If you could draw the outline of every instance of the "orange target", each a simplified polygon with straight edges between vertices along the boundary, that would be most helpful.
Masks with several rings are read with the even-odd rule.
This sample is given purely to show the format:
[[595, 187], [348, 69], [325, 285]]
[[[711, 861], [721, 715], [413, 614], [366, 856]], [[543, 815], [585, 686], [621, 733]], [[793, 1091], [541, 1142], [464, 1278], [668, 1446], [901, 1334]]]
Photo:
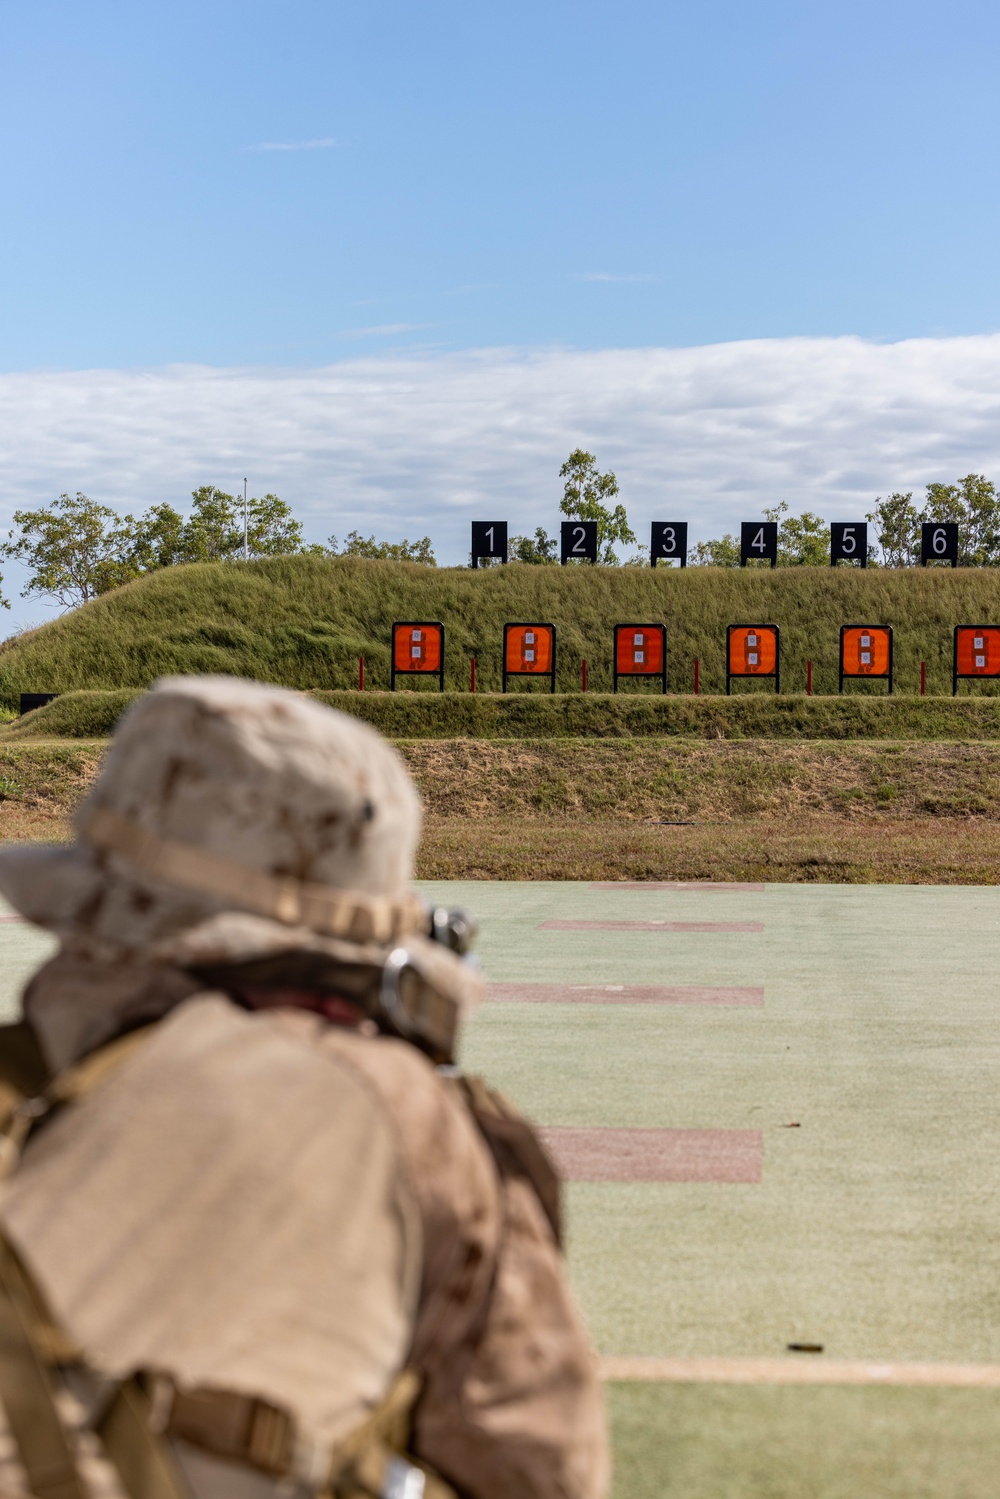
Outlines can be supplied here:
[[776, 692], [780, 690], [780, 636], [779, 627], [775, 625], [730, 625], [727, 629], [727, 695], [731, 689], [731, 680], [735, 677], [774, 677]]
[[505, 623], [503, 643], [503, 692], [507, 691], [507, 679], [511, 676], [550, 676], [551, 691], [555, 692], [556, 646], [556, 627], [549, 623], [519, 623]]
[[887, 680], [889, 692], [893, 691], [893, 631], [890, 625], [860, 625], [852, 624], [842, 626], [840, 632], [839, 689], [842, 693], [845, 679], [870, 678]]
[[1000, 627], [985, 625], [959, 625], [954, 629], [953, 694], [957, 692], [957, 683], [960, 678], [995, 677], [1000, 675]]
[[394, 622], [392, 632], [391, 690], [395, 690], [395, 678], [399, 674], [438, 675], [441, 690], [444, 690], [444, 625], [440, 622], [409, 622]]
[[613, 688], [617, 693], [619, 677], [646, 677], [655, 676], [660, 678], [663, 692], [667, 692], [666, 655], [666, 627], [661, 624], [619, 624], [614, 627], [614, 675]]

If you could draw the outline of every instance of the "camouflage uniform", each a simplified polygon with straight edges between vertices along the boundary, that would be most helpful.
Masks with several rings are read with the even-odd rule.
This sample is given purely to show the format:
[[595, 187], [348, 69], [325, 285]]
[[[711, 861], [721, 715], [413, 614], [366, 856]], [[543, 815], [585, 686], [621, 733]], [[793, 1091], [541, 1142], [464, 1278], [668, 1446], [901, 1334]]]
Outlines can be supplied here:
[[[558, 1244], [558, 1184], [536, 1136], [503, 1100], [450, 1065], [457, 1021], [479, 998], [476, 972], [434, 934], [427, 910], [408, 885], [419, 828], [419, 803], [400, 758], [373, 730], [295, 694], [231, 679], [188, 678], [163, 681], [122, 721], [101, 777], [79, 813], [75, 845], [0, 851], [0, 889], [26, 917], [58, 935], [61, 948], [25, 990], [25, 1022], [0, 1039], [0, 1117], [6, 1100], [8, 1178], [0, 1200], [4, 1242], [0, 1295], [0, 1384], [35, 1493], [65, 1499], [87, 1490], [86, 1453], [94, 1446], [114, 1463], [107, 1481], [141, 1499], [167, 1499], [185, 1484], [199, 1496], [287, 1494], [468, 1496], [472, 1499], [603, 1499], [608, 1483], [606, 1428], [594, 1361], [566, 1282]], [[14, 1411], [20, 1387], [4, 1352], [4, 1316], [23, 1332], [58, 1409], [74, 1399], [73, 1471], [51, 1481], [55, 1436], [30, 1453], [41, 1415]], [[248, 988], [345, 994], [370, 1018], [360, 1029], [335, 1026], [307, 1008], [248, 1008], [239, 997]]]

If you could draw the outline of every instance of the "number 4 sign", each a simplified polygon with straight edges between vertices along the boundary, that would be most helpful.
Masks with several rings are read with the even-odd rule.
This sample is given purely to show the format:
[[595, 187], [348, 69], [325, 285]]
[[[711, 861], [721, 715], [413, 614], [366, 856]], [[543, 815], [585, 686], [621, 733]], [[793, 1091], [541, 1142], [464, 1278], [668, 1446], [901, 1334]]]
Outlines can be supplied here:
[[777, 522], [743, 522], [741, 526], [741, 545], [740, 564], [745, 567], [749, 561], [769, 561], [772, 568], [777, 566]]

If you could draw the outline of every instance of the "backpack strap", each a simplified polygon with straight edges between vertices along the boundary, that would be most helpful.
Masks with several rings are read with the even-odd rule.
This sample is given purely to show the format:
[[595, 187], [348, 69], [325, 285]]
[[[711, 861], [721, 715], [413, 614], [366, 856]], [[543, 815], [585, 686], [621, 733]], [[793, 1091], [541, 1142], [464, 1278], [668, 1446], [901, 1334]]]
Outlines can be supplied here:
[[438, 1068], [439, 1072], [457, 1088], [495, 1160], [502, 1178], [519, 1177], [527, 1180], [542, 1207], [558, 1247], [562, 1244], [561, 1187], [558, 1171], [535, 1129], [505, 1097], [477, 1076], [468, 1076], [453, 1068]]

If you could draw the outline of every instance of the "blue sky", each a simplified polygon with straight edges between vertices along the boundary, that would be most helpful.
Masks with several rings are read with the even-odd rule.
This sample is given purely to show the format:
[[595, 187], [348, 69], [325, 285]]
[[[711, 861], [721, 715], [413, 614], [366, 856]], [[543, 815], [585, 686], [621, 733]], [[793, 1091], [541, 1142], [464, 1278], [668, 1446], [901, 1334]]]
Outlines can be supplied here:
[[[0, 534], [14, 511], [75, 490], [134, 513], [164, 499], [183, 509], [197, 484], [281, 494], [316, 541], [357, 528], [389, 539], [430, 534], [441, 562], [465, 561], [471, 518], [508, 518], [516, 531], [557, 524], [561, 461], [579, 444], [617, 473], [629, 515], [641, 537], [652, 519], [689, 519], [692, 542], [733, 528], [778, 501], [834, 519], [860, 519], [879, 494], [982, 471], [1000, 480], [1000, 104], [1000, 7], [981, 0], [793, 3], [789, 0], [504, 0], [503, 4], [381, 0], [0, 0]], [[48, 605], [18, 601], [10, 625], [46, 618]], [[8, 567], [4, 590], [15, 596], [24, 576]]]
[[325, 0], [142, 0], [4, 0], [0, 8], [0, 179], [5, 227], [0, 248], [0, 369], [135, 367], [173, 363], [319, 365], [394, 349], [427, 352], [496, 346], [639, 347], [844, 333], [880, 340], [987, 332], [1000, 328], [998, 173], [1000, 7], [977, 0], [804, 3], [644, 0], [504, 0], [504, 4]]

